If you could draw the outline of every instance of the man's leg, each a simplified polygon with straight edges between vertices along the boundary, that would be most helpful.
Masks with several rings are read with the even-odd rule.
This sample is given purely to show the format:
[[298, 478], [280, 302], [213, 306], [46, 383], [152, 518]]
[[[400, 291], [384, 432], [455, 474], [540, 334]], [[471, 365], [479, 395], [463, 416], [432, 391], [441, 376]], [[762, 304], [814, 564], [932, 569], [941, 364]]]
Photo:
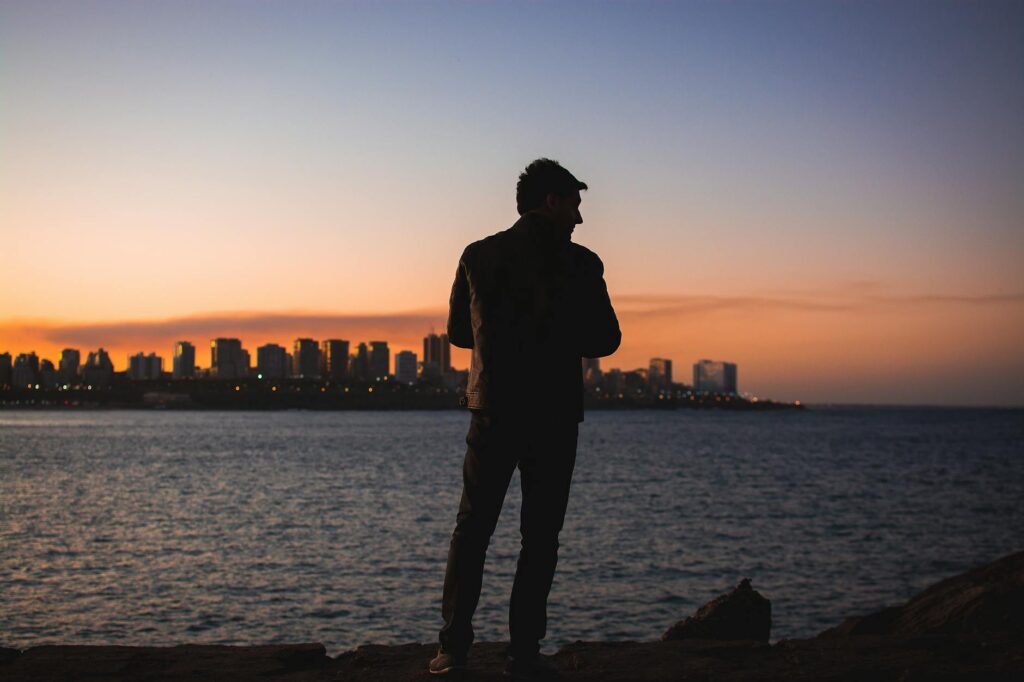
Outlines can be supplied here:
[[528, 659], [538, 654], [540, 641], [546, 635], [546, 606], [557, 562], [558, 536], [564, 521], [576, 454], [578, 423], [570, 422], [550, 424], [535, 430], [529, 453], [520, 460], [523, 499], [521, 517], [522, 545], [511, 598], [510, 615], [511, 655], [516, 658]]
[[473, 643], [473, 632], [471, 621], [479, 599], [485, 557], [490, 538], [494, 531], [515, 465], [515, 449], [510, 432], [492, 417], [473, 413], [467, 439], [467, 449], [463, 470], [464, 486], [455, 528], [450, 544], [443, 592], [442, 609], [444, 624], [438, 635], [443, 652], [463, 657]]

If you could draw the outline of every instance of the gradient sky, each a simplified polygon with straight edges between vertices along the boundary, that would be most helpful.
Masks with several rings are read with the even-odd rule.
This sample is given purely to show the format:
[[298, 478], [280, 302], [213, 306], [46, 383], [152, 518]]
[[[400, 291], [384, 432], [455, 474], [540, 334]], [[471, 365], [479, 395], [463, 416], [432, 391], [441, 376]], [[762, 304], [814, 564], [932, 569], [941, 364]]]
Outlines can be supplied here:
[[416, 347], [431, 324], [441, 330], [456, 260], [466, 244], [515, 221], [514, 183], [523, 166], [538, 155], [558, 159], [590, 185], [574, 239], [600, 253], [624, 330], [623, 346], [603, 367], [644, 367], [651, 356], [671, 357], [681, 380], [699, 357], [736, 361], [742, 390], [775, 399], [844, 402], [1024, 405], [1024, 4], [983, 2], [431, 3], [249, 2], [5, 2], [0, 16], [0, 350], [55, 356], [63, 346], [109, 348], [119, 368], [129, 352], [156, 351], [169, 359], [173, 340], [186, 337], [204, 349], [212, 336], [241, 336], [248, 346], [303, 337], [386, 338], [395, 350]]

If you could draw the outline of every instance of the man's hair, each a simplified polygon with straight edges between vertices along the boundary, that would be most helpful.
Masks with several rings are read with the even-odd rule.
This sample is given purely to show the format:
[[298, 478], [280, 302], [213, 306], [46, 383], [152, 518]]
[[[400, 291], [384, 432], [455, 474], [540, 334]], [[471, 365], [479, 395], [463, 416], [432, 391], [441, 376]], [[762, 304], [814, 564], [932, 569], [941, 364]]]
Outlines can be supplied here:
[[522, 215], [529, 211], [542, 207], [549, 193], [553, 193], [560, 197], [567, 197], [578, 191], [588, 189], [587, 184], [580, 181], [556, 161], [545, 158], [541, 158], [530, 163], [518, 178], [516, 197], [518, 214]]

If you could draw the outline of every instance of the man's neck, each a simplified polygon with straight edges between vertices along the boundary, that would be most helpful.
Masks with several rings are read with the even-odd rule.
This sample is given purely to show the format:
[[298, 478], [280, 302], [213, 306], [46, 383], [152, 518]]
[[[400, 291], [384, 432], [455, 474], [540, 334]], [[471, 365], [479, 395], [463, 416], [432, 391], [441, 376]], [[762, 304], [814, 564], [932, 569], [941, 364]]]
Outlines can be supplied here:
[[571, 241], [571, 232], [566, 230], [561, 227], [543, 210], [534, 210], [526, 213], [523, 217], [529, 217], [531, 225], [531, 234], [546, 241], [565, 243]]

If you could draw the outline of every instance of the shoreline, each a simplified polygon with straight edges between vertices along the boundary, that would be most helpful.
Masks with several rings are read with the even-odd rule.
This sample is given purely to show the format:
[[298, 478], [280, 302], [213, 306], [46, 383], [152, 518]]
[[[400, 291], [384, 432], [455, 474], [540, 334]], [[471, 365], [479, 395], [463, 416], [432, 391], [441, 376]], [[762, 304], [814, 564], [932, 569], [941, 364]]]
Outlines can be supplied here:
[[[904, 604], [847, 620], [811, 638], [781, 640], [769, 645], [767, 628], [750, 640], [749, 584], [712, 601], [691, 617], [672, 626], [661, 641], [581, 642], [566, 645], [549, 658], [565, 680], [604, 682], [691, 680], [901, 680], [1017, 680], [1024, 671], [1024, 552], [1018, 552], [931, 585]], [[39, 646], [21, 650], [0, 647], [0, 679], [24, 681], [93, 679], [99, 682], [252, 679], [303, 681], [343, 679], [358, 682], [431, 679], [425, 667], [436, 648], [436, 644], [368, 645], [330, 657], [320, 642], [287, 645], [227, 646], [193, 644], [163, 647], [101, 645]], [[504, 643], [479, 643], [471, 651], [469, 674], [462, 679], [502, 680]]]

